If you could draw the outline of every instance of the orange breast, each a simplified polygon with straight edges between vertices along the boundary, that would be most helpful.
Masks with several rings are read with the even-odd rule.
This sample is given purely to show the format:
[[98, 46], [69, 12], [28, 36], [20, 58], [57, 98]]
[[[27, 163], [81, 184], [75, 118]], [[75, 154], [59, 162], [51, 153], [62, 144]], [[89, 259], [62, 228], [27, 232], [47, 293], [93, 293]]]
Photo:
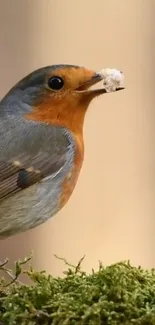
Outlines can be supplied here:
[[62, 193], [60, 199], [60, 208], [61, 208], [66, 204], [70, 197], [74, 189], [77, 182], [82, 165], [84, 157], [84, 149], [83, 138], [73, 134], [76, 145], [75, 157], [74, 158], [73, 166], [72, 170], [70, 170], [64, 181], [62, 189]]
[[74, 189], [77, 182], [78, 178], [82, 165], [84, 157], [83, 131], [84, 119], [88, 104], [87, 100], [77, 100], [73, 95], [73, 99], [70, 94], [64, 100], [60, 99], [51, 100], [50, 95], [47, 95], [43, 102], [32, 111], [32, 113], [25, 115], [25, 118], [32, 120], [44, 122], [56, 126], [63, 126], [71, 132], [75, 142], [76, 147], [74, 160], [73, 167], [69, 172], [64, 181], [62, 189], [62, 193], [60, 198], [59, 207], [62, 208], [66, 204]]

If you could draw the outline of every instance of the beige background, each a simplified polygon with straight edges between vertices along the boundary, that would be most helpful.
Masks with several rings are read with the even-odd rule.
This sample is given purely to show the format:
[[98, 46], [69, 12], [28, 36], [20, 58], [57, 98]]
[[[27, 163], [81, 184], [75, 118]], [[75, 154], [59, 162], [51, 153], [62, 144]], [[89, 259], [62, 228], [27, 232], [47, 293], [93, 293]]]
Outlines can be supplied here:
[[126, 79], [126, 91], [101, 97], [92, 102], [85, 123], [85, 144], [86, 148], [85, 161], [77, 187], [67, 206], [54, 218], [36, 229], [0, 242], [0, 254], [1, 258], [8, 256], [12, 261], [17, 258], [22, 258], [34, 249], [34, 265], [38, 268], [46, 269], [56, 275], [61, 274], [64, 265], [53, 257], [54, 253], [67, 259], [74, 264], [85, 254], [84, 268], [88, 271], [98, 266], [98, 260], [102, 260], [106, 264], [129, 258], [135, 264], [141, 264], [146, 267], [155, 266], [155, 206], [154, 202], [155, 188], [154, 176], [155, 172], [154, 114], [155, 96], [154, 58], [155, 54], [155, 25], [154, 21], [155, 1], [151, 0], [107, 0], [80, 0], [76, 1], [68, 0], [0, 0], [0, 69], [1, 73], [0, 92], [2, 97], [15, 82], [31, 71], [41, 66], [57, 63], [81, 64], [96, 70], [106, 67], [119, 68], [124, 71]]

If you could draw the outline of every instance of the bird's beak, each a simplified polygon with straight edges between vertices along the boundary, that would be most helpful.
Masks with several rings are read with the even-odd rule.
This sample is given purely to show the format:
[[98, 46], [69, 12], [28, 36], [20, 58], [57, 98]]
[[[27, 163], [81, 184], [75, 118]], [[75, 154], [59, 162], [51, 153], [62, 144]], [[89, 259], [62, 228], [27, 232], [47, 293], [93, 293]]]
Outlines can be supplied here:
[[[76, 90], [76, 92], [85, 94], [89, 95], [93, 95], [91, 96], [94, 97], [108, 92], [107, 91], [105, 88], [102, 87], [102, 88], [95, 89], [97, 88], [92, 89], [89, 87], [91, 87], [103, 80], [103, 75], [99, 73], [95, 73], [89, 80], [84, 81]], [[124, 87], [119, 87], [115, 89], [115, 91], [119, 91], [124, 89]]]

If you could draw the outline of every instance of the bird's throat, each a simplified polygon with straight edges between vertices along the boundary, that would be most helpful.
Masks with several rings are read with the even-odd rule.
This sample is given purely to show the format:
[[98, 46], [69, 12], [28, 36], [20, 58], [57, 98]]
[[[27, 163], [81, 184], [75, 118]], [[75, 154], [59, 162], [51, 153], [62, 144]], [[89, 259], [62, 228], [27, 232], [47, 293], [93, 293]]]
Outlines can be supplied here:
[[71, 103], [67, 103], [62, 101], [60, 106], [59, 102], [55, 101], [53, 104], [46, 102], [41, 103], [39, 106], [35, 107], [31, 113], [25, 115], [25, 118], [31, 120], [49, 124], [54, 125], [56, 125], [67, 128], [69, 131], [76, 135], [80, 137], [83, 137], [83, 128], [84, 120], [88, 105], [80, 104], [82, 105], [71, 105]]

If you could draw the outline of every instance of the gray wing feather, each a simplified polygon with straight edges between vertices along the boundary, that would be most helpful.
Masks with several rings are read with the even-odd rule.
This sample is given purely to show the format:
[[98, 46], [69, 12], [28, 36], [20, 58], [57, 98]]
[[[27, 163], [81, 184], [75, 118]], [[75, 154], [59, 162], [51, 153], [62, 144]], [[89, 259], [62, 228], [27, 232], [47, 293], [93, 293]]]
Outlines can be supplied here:
[[21, 117], [16, 118], [14, 115], [5, 116], [3, 111], [3, 118], [1, 118], [1, 111], [0, 113], [0, 199], [3, 199], [9, 195], [11, 195], [28, 187], [44, 178], [57, 172], [64, 166], [68, 152], [69, 152], [72, 141], [69, 137], [69, 135], [64, 128], [28, 121]]

